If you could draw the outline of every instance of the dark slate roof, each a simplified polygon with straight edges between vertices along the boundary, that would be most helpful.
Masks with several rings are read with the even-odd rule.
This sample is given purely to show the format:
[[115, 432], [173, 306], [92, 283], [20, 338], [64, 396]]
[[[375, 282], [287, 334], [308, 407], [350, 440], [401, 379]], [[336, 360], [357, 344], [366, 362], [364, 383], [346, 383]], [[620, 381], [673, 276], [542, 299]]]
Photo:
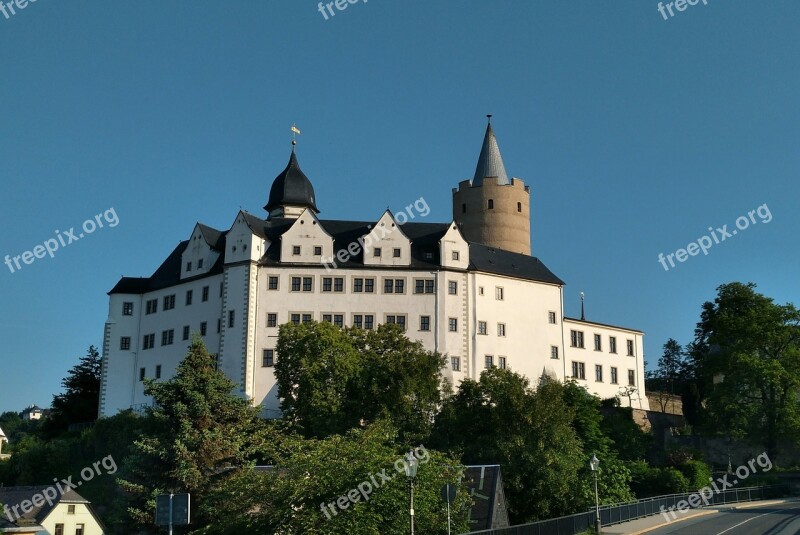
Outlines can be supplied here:
[[570, 321], [603, 327], [613, 328], [622, 330], [644, 334], [644, 332], [636, 329], [614, 325], [583, 320], [578, 318], [566, 317], [565, 315], [564, 320]]
[[[32, 509], [27, 513], [23, 513], [15, 523], [19, 526], [27, 524], [38, 524], [45, 520], [58, 503], [86, 504], [90, 503], [72, 489], [69, 489], [51, 506], [45, 502], [41, 507], [34, 504]], [[0, 504], [7, 505], [10, 509], [26, 500], [30, 501], [37, 494], [44, 495], [44, 491], [52, 487], [49, 485], [42, 485], [38, 486], [0, 487]], [[18, 511], [22, 513], [21, 507]]]
[[289, 205], [309, 207], [316, 213], [320, 213], [315, 204], [315, 196], [313, 187], [310, 181], [300, 168], [295, 152], [293, 148], [288, 165], [275, 179], [271, 188], [269, 198], [267, 204], [264, 208], [268, 212], [281, 205]]
[[[556, 276], [537, 258], [498, 249], [475, 243], [469, 243], [470, 264], [468, 269], [564, 286], [563, 281]], [[222, 273], [224, 265], [224, 254], [220, 255], [216, 263], [207, 273], [181, 281], [181, 256], [189, 242], [185, 241], [179, 244], [150, 278], [137, 278], [123, 277], [108, 294], [141, 294], [176, 285], [181, 283]], [[405, 269], [421, 270], [439, 270], [441, 264], [439, 242], [450, 227], [450, 223], [425, 223], [407, 222], [400, 229], [411, 241], [411, 265]], [[272, 242], [259, 264], [263, 266], [280, 265], [280, 236], [288, 230], [296, 220], [292, 219], [277, 218], [267, 221], [243, 211], [247, 224], [257, 235]], [[335, 255], [374, 229], [375, 222], [334, 220], [320, 220], [320, 224], [334, 239]], [[337, 268], [363, 268], [363, 250], [342, 263], [336, 260]], [[220, 233], [217, 242], [219, 250], [224, 251], [226, 233], [205, 226], [210, 232]], [[322, 264], [308, 264], [325, 270]]]
[[202, 224], [198, 223], [202, 235], [207, 244], [213, 249], [219, 251], [224, 251], [224, 239], [225, 233]]
[[482, 186], [484, 178], [497, 177], [497, 185], [508, 185], [510, 182], [504, 166], [501, 154], [491, 124], [489, 122], [485, 135], [474, 177], [472, 182], [472, 186], [477, 187]]

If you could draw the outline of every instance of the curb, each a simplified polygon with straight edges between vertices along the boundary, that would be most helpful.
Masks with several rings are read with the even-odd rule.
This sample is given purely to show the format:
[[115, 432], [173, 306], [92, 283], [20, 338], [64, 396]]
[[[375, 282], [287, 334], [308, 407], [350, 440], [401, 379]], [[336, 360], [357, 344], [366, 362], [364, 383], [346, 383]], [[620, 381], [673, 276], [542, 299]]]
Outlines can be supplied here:
[[734, 510], [746, 509], [769, 505], [788, 503], [796, 503], [799, 501], [797, 500], [781, 499], [783, 500], [778, 500], [757, 502], [747, 503], [749, 504], [733, 507]]
[[628, 533], [627, 535], [640, 535], [658, 529], [684, 521], [695, 518], [711, 514], [715, 514], [719, 512], [719, 510], [704, 510], [688, 516], [684, 516], [664, 523], [637, 531]]

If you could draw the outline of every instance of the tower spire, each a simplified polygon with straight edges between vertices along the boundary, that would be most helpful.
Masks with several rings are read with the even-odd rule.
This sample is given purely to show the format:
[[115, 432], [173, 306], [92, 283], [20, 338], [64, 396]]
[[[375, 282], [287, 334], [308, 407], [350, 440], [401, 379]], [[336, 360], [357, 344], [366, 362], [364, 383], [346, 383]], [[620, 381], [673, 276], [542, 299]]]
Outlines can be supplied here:
[[478, 162], [472, 184], [474, 187], [482, 186], [484, 178], [496, 178], [498, 185], [509, 185], [510, 181], [506, 172], [496, 138], [491, 123], [492, 114], [487, 115], [488, 122]]

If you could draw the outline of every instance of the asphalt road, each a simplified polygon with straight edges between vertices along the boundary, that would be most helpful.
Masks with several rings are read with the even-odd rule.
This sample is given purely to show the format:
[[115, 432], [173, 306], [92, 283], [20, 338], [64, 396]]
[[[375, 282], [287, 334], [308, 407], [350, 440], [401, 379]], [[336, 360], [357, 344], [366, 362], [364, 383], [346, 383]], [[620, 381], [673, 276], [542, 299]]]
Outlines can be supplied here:
[[744, 509], [732, 509], [675, 523], [659, 529], [647, 532], [647, 535], [665, 535], [669, 534], [680, 535], [800, 535], [800, 502], [795, 502], [761, 506]]

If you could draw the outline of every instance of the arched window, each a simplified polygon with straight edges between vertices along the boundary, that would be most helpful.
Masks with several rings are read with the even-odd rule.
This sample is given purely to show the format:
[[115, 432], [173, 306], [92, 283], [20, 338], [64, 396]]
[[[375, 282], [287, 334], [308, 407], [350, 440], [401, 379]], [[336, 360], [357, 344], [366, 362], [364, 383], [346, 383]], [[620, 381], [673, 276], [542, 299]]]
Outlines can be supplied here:
[[488, 202], [488, 209], [493, 209], [493, 199], [489, 199]]
[[517, 202], [517, 211], [520, 212], [522, 211], [522, 207], [521, 202]]

